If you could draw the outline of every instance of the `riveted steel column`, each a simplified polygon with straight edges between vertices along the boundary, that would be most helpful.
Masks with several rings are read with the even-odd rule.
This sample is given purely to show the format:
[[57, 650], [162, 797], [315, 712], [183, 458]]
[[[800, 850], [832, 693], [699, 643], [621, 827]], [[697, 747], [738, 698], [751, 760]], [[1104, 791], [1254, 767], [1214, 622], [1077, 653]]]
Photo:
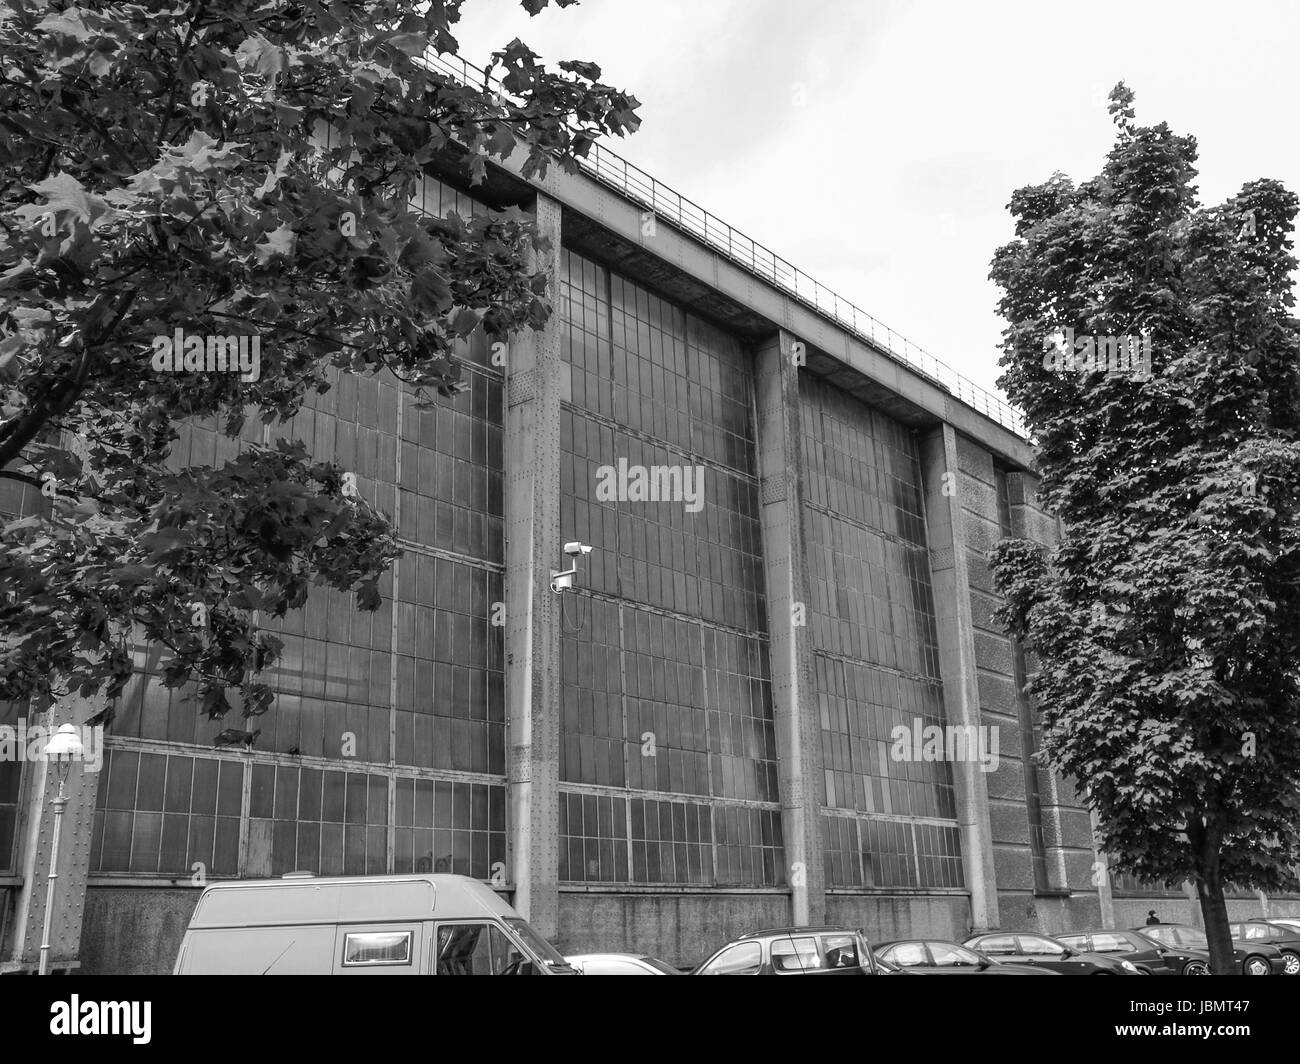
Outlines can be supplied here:
[[[976, 667], [975, 636], [966, 553], [966, 536], [956, 435], [952, 426], [946, 423], [921, 439], [921, 458], [932, 587], [935, 609], [945, 716], [950, 725], [977, 729], [980, 724], [980, 697]], [[958, 759], [951, 762], [961, 840], [965, 881], [971, 895], [971, 930], [979, 931], [1000, 926], [987, 783], [978, 759]]]
[[514, 905], [544, 936], [555, 935], [558, 924], [558, 875], [559, 857], [558, 788], [560, 648], [559, 597], [550, 590], [550, 571], [562, 568], [559, 525], [561, 377], [567, 369], [560, 356], [561, 327], [558, 303], [561, 208], [557, 202], [539, 193], [535, 207], [538, 230], [551, 246], [537, 252], [535, 266], [549, 273], [548, 297], [556, 309], [543, 330], [523, 329], [512, 338], [506, 356], [505, 469], [505, 692], [508, 726], [509, 855], [507, 877], [515, 885]]
[[820, 812], [822, 785], [821, 734], [813, 683], [812, 651], [807, 619], [807, 567], [801, 519], [802, 430], [795, 339], [783, 330], [758, 347], [756, 355], [757, 429], [763, 547], [776, 736], [780, 762], [778, 775], [785, 853], [792, 898], [792, 922], [797, 925], [818, 924], [825, 921], [825, 878]]

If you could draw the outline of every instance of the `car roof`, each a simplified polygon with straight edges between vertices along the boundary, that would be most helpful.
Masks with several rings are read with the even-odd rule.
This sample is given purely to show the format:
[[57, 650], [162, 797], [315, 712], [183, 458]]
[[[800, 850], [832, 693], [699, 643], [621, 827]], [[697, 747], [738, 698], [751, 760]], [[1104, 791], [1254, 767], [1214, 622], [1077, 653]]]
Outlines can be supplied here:
[[895, 945], [917, 942], [922, 943], [936, 943], [953, 946], [965, 949], [969, 948], [954, 940], [930, 936], [913, 936], [874, 943], [873, 948], [882, 949]]
[[636, 960], [658, 960], [649, 955], [642, 953], [616, 952], [592, 952], [594, 953], [570, 954], [565, 955], [565, 959], [569, 961], [585, 961], [601, 959]]
[[[1050, 933], [1028, 929], [1000, 929], [974, 933], [966, 938], [967, 942], [975, 939], [1003, 935], [1020, 935], [1054, 939], [1054, 935]], [[1077, 934], [1082, 932], [1062, 932], [1069, 934]]]
[[861, 928], [839, 925], [827, 925], [823, 926], [812, 926], [790, 927], [767, 929], [750, 932], [739, 937], [736, 941], [774, 935], [815, 934], [830, 933], [853, 934], [863, 933]]
[[[1149, 934], [1160, 929], [1173, 929], [1192, 932], [1203, 937], [1207, 937], [1204, 930], [1193, 925], [1178, 923], [1162, 923], [1157, 925], [1146, 925], [1129, 929], [1141, 934]], [[1231, 941], [1235, 942], [1242, 941], [1235, 936], [1230, 936]], [[1230, 921], [1231, 924], [1238, 921]]]

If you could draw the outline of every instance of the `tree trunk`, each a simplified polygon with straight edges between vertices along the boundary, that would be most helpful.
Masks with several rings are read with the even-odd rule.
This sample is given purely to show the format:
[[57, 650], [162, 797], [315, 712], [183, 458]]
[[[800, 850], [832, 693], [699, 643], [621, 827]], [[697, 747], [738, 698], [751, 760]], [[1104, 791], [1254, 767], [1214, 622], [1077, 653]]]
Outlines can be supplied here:
[[1226, 904], [1222, 884], [1216, 875], [1213, 884], [1198, 877], [1196, 884], [1208, 941], [1213, 974], [1238, 974], [1228, 923]]
[[1238, 974], [1230, 932], [1219, 859], [1218, 832], [1207, 828], [1200, 839], [1201, 869], [1195, 881], [1209, 948], [1212, 973], [1216, 975]]

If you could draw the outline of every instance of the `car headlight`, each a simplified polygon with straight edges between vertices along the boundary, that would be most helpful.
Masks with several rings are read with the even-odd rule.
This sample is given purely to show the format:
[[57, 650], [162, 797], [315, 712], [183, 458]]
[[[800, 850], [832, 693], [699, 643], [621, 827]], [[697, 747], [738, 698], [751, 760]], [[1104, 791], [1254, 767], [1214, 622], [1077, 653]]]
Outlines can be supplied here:
[[1138, 968], [1130, 962], [1126, 960], [1122, 960], [1118, 963], [1126, 970], [1131, 972], [1138, 973]]

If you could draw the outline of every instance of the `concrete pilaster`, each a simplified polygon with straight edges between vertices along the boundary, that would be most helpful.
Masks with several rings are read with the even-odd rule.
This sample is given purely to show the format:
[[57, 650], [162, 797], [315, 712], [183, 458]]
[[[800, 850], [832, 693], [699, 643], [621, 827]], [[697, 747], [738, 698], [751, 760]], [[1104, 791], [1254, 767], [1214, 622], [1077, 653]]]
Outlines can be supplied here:
[[[1043, 827], [1045, 858], [1049, 888], [1055, 891], [1081, 893], [1097, 889], [1103, 917], [1112, 905], [1109, 871], [1105, 866], [1105, 855], [1097, 851], [1095, 841], [1095, 821], [1088, 812], [1084, 799], [1072, 782], [1061, 778], [1047, 767], [1026, 763], [1025, 773], [1035, 772], [1038, 783], [1039, 815]], [[1011, 536], [1051, 547], [1057, 542], [1057, 521], [1040, 506], [1037, 497], [1037, 478], [1029, 472], [1007, 473], [1008, 504]], [[1018, 669], [1026, 685], [1038, 669], [1034, 655], [1022, 653], [1017, 646]], [[1026, 689], [1016, 695], [1026, 701], [1026, 715], [1036, 724], [1031, 746], [1036, 752], [1040, 747], [1036, 715]]]
[[798, 377], [790, 335], [782, 331], [760, 346], [756, 352], [757, 430], [761, 512], [773, 696], [779, 759], [779, 782], [785, 852], [792, 893], [792, 922], [797, 925], [818, 924], [825, 921], [825, 877], [820, 811], [822, 768], [820, 724], [814, 690], [811, 638], [807, 624], [808, 583], [801, 514], [802, 429]]
[[[560, 733], [560, 646], [559, 597], [550, 590], [550, 571], [563, 567], [559, 527], [560, 469], [561, 333], [559, 307], [542, 331], [523, 330], [511, 338], [506, 358], [505, 467], [505, 693], [508, 727], [509, 858], [507, 876], [515, 885], [514, 905], [543, 936], [554, 936], [558, 926], [558, 777]], [[535, 211], [540, 234], [550, 242], [549, 249], [536, 253], [536, 267], [549, 273], [548, 298], [558, 304], [561, 208], [557, 202], [539, 194]]]
[[1095, 813], [1089, 812], [1089, 820], [1093, 833], [1092, 849], [1093, 867], [1095, 872], [1094, 879], [1097, 885], [1100, 912], [1102, 922], [1101, 926], [1108, 928], [1116, 926], [1111, 875], [1107, 858], [1097, 844], [1096, 831], [1099, 820]]
[[[931, 575], [945, 712], [949, 724], [965, 728], [980, 726], [980, 700], [976, 661], [975, 631], [972, 614], [956, 435], [951, 425], [944, 424], [921, 439], [921, 456]], [[977, 759], [955, 760], [951, 765], [962, 844], [965, 879], [971, 895], [971, 922], [974, 932], [1000, 926], [986, 778]]]

